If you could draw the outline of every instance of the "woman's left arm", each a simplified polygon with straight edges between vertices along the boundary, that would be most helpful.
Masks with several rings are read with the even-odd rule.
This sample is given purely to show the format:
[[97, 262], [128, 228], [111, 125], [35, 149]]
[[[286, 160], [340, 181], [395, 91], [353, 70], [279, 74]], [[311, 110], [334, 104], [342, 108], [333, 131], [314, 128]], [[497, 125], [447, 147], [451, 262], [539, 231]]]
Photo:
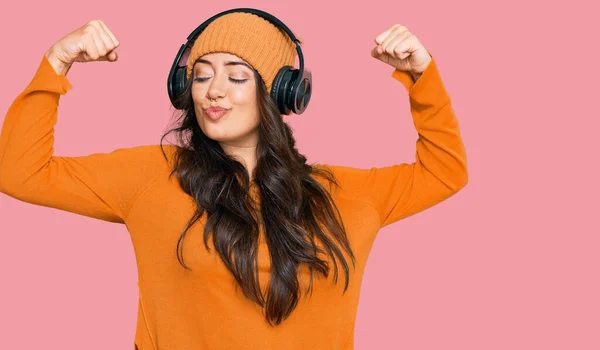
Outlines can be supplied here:
[[416, 158], [414, 163], [403, 163], [381, 168], [362, 169], [334, 166], [333, 170], [342, 188], [353, 195], [366, 201], [378, 211], [382, 227], [430, 207], [450, 197], [464, 187], [468, 181], [466, 153], [459, 130], [458, 122], [434, 59], [425, 49], [418, 39], [404, 27], [395, 24], [376, 38], [377, 45], [372, 51], [372, 56], [394, 67], [392, 76], [403, 84], [408, 91], [411, 111], [418, 136], [416, 143]]

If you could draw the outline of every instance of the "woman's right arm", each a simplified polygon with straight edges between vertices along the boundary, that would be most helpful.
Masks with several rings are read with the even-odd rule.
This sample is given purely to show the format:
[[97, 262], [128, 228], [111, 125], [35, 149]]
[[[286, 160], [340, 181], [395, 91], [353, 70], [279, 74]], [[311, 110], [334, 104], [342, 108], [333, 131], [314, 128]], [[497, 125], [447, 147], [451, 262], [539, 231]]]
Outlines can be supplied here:
[[[112, 222], [124, 223], [129, 210], [137, 197], [156, 173], [157, 160], [163, 155], [157, 146], [144, 146], [118, 149], [108, 153], [99, 153], [76, 157], [62, 157], [54, 155], [54, 128], [57, 120], [59, 99], [72, 88], [66, 76], [73, 62], [101, 60], [116, 60], [116, 52], [106, 43], [100, 49], [95, 40], [110, 38], [106, 32], [99, 34], [100, 26], [87, 30], [88, 24], [63, 38], [44, 55], [32, 80], [16, 98], [8, 109], [0, 134], [0, 192], [26, 202], [50, 207]], [[75, 47], [71, 53], [63, 47]]]

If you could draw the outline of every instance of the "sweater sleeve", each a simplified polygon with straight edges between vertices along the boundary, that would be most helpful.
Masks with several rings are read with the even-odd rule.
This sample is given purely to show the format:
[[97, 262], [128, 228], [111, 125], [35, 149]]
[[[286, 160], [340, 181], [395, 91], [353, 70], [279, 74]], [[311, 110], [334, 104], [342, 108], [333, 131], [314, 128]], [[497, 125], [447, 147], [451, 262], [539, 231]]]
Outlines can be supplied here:
[[98, 153], [76, 157], [63, 157], [54, 155], [54, 129], [57, 119], [57, 111], [60, 97], [68, 92], [72, 87], [66, 76], [57, 74], [44, 55], [33, 78], [24, 90], [16, 98], [7, 111], [0, 136], [0, 192], [19, 200], [34, 204], [55, 208], [111, 222], [124, 223], [129, 209], [136, 198], [156, 172], [152, 167], [152, 161], [159, 155], [155, 146], [143, 146], [117, 149], [109, 153]]
[[397, 70], [393, 71], [392, 77], [401, 82], [408, 91], [412, 118], [418, 134], [416, 145], [416, 157], [413, 163], [401, 163], [379, 168], [361, 169], [342, 166], [331, 167], [342, 189], [354, 197], [366, 201], [378, 212], [381, 228], [432, 206], [450, 197], [466, 185], [467, 177], [466, 152], [459, 131], [459, 126], [448, 95], [443, 83], [433, 56], [431, 63], [415, 83], [408, 73]]

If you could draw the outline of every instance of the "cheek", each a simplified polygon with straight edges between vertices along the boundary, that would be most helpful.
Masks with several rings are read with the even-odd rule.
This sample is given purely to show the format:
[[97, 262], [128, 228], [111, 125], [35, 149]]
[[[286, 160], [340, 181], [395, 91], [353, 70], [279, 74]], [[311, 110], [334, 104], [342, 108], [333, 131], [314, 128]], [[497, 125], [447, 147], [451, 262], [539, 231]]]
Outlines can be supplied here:
[[258, 107], [255, 89], [253, 88], [240, 88], [238, 89], [232, 89], [229, 94], [230, 100], [234, 108], [238, 107], [237, 108], [240, 113], [248, 117], [248, 121], [253, 124], [257, 124], [259, 120], [258, 119]]
[[207, 93], [205, 88], [202, 87], [201, 84], [194, 84], [191, 89], [191, 93], [192, 99], [196, 105], [197, 104], [200, 103], [203, 97], [205, 97]]
[[235, 105], [244, 106], [256, 106], [256, 94], [255, 89], [248, 87], [240, 87], [238, 88], [234, 88], [229, 91], [229, 98], [231, 102]]

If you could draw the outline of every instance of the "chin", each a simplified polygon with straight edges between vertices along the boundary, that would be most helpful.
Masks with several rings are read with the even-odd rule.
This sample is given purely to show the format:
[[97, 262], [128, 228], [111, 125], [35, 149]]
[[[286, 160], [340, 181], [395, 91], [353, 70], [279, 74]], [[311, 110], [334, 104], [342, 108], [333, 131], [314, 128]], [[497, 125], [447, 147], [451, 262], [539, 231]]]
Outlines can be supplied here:
[[209, 125], [211, 126], [207, 126], [201, 127], [201, 129], [206, 136], [211, 139], [218, 142], [230, 142], [242, 139], [243, 137], [243, 132], [241, 135], [238, 131], [228, 128], [224, 128], [221, 126]]
[[212, 123], [209, 121], [203, 120], [199, 122], [200, 129], [207, 137], [215, 141], [220, 142], [239, 143], [237, 142], [248, 143], [248, 142], [253, 143], [252, 141], [257, 137], [258, 133], [257, 127], [241, 127], [241, 125], [231, 125], [227, 123]]
[[230, 141], [232, 138], [230, 134], [225, 131], [227, 130], [218, 130], [221, 128], [207, 127], [209, 128], [203, 127], [201, 129], [206, 136], [211, 139], [219, 142], [226, 141]]

